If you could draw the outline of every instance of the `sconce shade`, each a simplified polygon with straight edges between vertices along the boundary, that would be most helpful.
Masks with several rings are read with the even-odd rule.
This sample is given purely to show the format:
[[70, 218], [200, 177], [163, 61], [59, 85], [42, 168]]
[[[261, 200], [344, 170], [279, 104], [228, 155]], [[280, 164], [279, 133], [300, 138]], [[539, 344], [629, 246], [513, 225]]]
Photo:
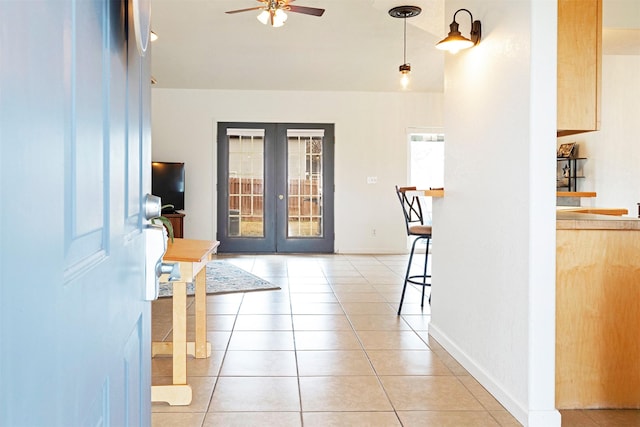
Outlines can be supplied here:
[[[469, 48], [479, 43], [481, 36], [481, 22], [477, 20], [473, 22], [473, 18], [470, 12], [466, 9], [460, 9], [454, 13], [453, 21], [450, 25], [450, 31], [447, 37], [435, 45], [437, 49], [449, 51], [449, 52], [454, 54], [461, 50]], [[470, 39], [465, 37], [460, 33], [458, 24], [455, 19], [456, 14], [461, 11], [464, 11], [470, 14], [471, 20], [471, 26]]]
[[447, 37], [438, 43], [436, 46], [437, 49], [449, 51], [453, 53], [466, 48], [472, 47], [474, 44], [471, 40], [465, 37], [459, 32], [458, 27], [459, 27], [458, 23], [454, 21], [454, 22], [450, 24], [450, 31]]

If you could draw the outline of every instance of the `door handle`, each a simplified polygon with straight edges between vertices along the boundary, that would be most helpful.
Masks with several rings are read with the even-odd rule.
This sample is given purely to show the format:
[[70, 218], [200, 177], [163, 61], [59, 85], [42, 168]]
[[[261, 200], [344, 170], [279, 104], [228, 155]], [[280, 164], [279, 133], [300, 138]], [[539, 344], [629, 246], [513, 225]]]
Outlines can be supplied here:
[[283, 200], [284, 198], [285, 197], [281, 194], [279, 195], [278, 196], [279, 200]]
[[159, 290], [159, 277], [161, 274], [162, 259], [166, 251], [167, 239], [166, 233], [164, 227], [159, 225], [147, 224], [143, 229], [145, 241], [145, 275], [144, 300], [151, 301], [157, 299]]
[[148, 221], [152, 218], [160, 216], [162, 211], [161, 198], [157, 196], [149, 194], [146, 194], [143, 204], [143, 209], [145, 217]]

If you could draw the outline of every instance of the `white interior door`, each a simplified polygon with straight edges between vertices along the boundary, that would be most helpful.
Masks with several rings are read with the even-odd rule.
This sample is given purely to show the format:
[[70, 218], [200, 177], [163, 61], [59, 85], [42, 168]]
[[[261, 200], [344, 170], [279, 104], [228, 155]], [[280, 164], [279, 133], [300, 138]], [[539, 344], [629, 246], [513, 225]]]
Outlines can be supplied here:
[[141, 231], [142, 195], [149, 191], [150, 161], [150, 56], [140, 57], [133, 36], [129, 2], [100, 0], [0, 1], [0, 254], [0, 426], [53, 426], [148, 425], [150, 421], [150, 303], [143, 300], [144, 266], [144, 243]]

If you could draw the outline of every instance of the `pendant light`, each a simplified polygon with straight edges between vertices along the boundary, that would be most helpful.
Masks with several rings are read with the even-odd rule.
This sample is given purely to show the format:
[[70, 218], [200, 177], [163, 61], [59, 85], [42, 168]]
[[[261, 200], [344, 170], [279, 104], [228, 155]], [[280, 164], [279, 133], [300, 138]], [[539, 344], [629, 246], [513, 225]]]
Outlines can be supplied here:
[[391, 17], [404, 19], [403, 59], [403, 64], [399, 68], [401, 79], [400, 81], [403, 89], [407, 89], [409, 82], [409, 75], [411, 71], [411, 67], [409, 63], [407, 63], [406, 56], [406, 18], [414, 17], [421, 13], [421, 8], [416, 6], [399, 6], [388, 10]]

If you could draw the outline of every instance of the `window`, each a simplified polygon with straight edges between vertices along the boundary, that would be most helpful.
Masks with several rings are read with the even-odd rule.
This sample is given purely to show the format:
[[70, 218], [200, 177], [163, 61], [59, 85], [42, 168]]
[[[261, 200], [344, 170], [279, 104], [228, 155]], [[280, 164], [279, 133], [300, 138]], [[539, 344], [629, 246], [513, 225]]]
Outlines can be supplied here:
[[[415, 186], [420, 189], [439, 188], [444, 186], [444, 134], [435, 132], [412, 132], [408, 134], [409, 142], [409, 167], [410, 185]], [[421, 203], [424, 211], [425, 219], [429, 224], [431, 221], [431, 198], [422, 198]]]

